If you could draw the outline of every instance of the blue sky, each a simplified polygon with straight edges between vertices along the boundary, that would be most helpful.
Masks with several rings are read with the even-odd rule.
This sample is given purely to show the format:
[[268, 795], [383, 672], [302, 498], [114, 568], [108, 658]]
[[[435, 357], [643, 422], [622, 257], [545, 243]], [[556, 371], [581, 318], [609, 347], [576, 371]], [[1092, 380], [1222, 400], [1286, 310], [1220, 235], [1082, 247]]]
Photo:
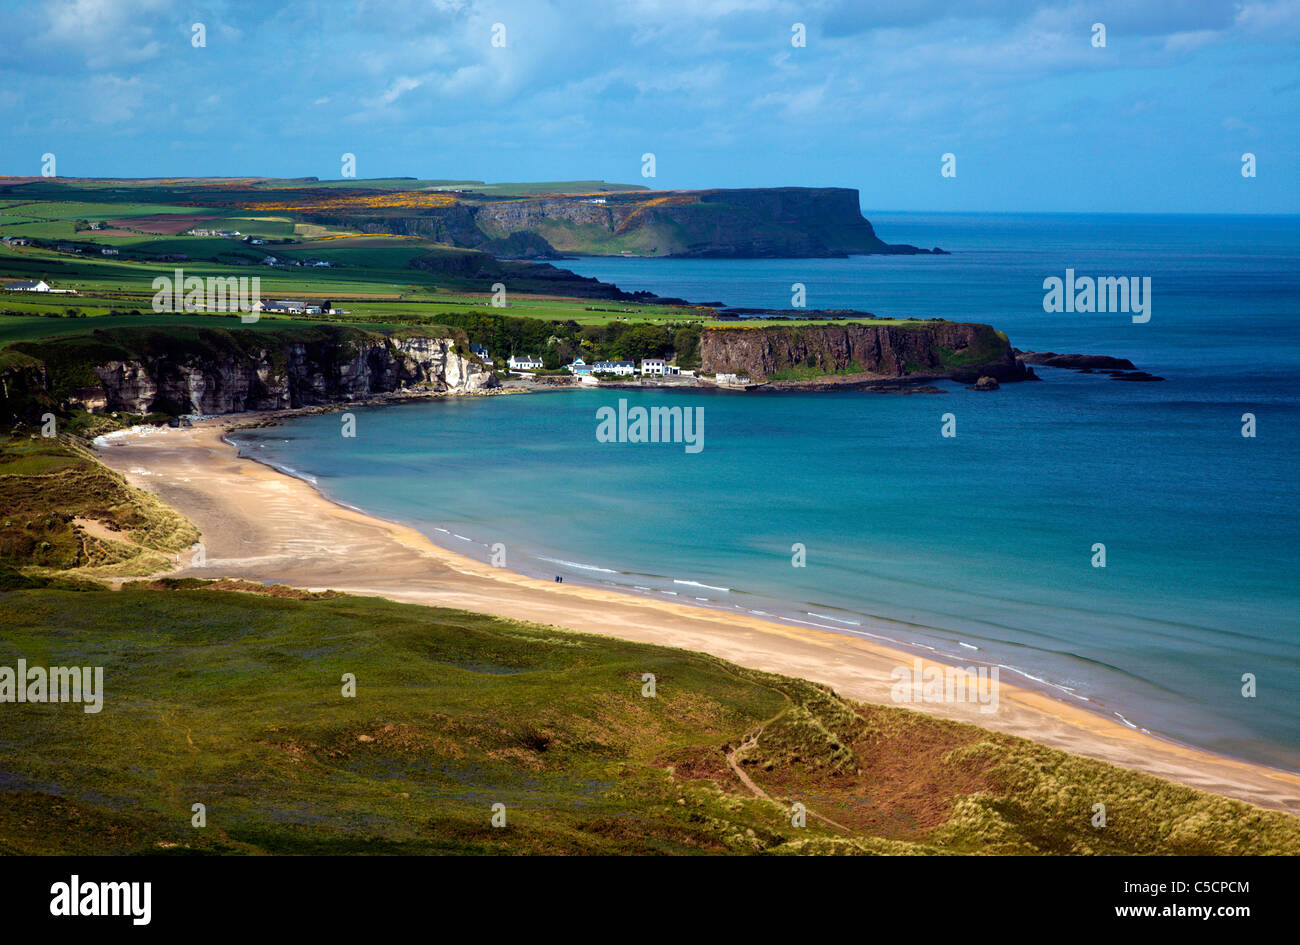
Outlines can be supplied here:
[[[534, 180], [602, 179], [674, 188], [792, 185], [857, 187], [867, 209], [943, 211], [1300, 212], [1300, 0], [1249, 2], [1106, 0], [1079, 3], [720, 0], [409, 2], [76, 0], [4, 3], [5, 53], [0, 65], [0, 121], [5, 129], [0, 174], [38, 175], [43, 153], [54, 153], [59, 176], [339, 176], [343, 152], [356, 154], [357, 176]], [[1242, 152], [1257, 155], [1258, 177], [1241, 177]], [[656, 154], [657, 178], [641, 179], [642, 153]], [[939, 175], [944, 152], [956, 154], [956, 178]], [[1106, 25], [1106, 48], [1092, 46], [1092, 23]], [[806, 25], [806, 47], [790, 45], [795, 22]], [[190, 42], [196, 21], [207, 29], [204, 49]], [[505, 25], [505, 48], [492, 46], [493, 25]]]

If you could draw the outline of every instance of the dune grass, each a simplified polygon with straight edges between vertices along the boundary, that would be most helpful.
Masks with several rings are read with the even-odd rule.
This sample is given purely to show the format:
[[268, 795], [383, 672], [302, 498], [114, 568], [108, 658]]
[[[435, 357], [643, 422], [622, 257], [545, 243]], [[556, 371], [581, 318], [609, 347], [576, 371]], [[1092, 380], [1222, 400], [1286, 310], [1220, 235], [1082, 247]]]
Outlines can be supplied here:
[[[199, 530], [152, 495], [130, 487], [122, 477], [96, 461], [87, 451], [57, 439], [31, 435], [0, 437], [0, 566], [31, 576], [73, 571], [85, 578], [147, 575], [174, 567], [174, 554], [198, 542]], [[92, 534], [76, 520], [99, 522], [108, 533]]]
[[[6, 705], [0, 737], [0, 851], [12, 853], [1072, 853], [1294, 853], [1300, 851], [1300, 821], [1004, 736], [898, 709], [855, 704], [811, 683], [743, 669], [712, 657], [451, 610], [344, 596], [304, 599], [208, 588], [189, 580], [111, 591], [17, 590], [0, 594], [1, 664], [104, 666], [104, 711], [89, 715], [73, 704]], [[769, 797], [756, 797], [733, 773], [728, 754]], [[1091, 826], [1091, 805], [1107, 803], [1108, 826]], [[809, 809], [806, 827], [791, 822], [795, 801]], [[206, 805], [207, 826], [190, 825], [196, 802]], [[506, 826], [491, 826], [494, 804], [505, 804]], [[344, 674], [356, 676], [355, 697], [343, 695]], [[646, 673], [655, 674], [655, 696], [642, 696]]]

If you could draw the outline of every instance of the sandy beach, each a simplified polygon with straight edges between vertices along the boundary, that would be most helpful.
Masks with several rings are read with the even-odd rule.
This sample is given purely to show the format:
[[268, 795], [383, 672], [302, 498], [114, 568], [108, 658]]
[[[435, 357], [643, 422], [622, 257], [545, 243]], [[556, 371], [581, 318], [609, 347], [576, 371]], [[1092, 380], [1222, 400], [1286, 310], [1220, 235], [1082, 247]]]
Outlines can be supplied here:
[[[102, 460], [137, 486], [155, 493], [195, 523], [202, 532], [206, 566], [190, 568], [188, 558], [172, 576], [273, 581], [313, 589], [330, 589], [412, 603], [445, 606], [708, 653], [748, 667], [809, 679], [832, 686], [839, 694], [863, 701], [890, 704], [891, 669], [914, 664], [915, 654], [840, 634], [793, 626], [745, 615], [635, 597], [602, 589], [547, 582], [485, 565], [438, 547], [414, 529], [373, 518], [328, 501], [307, 483], [241, 457], [221, 437], [232, 423], [209, 420], [192, 427], [118, 437], [98, 452]], [[1235, 760], [1161, 740], [1047, 695], [1001, 681], [996, 713], [982, 713], [974, 702], [912, 705], [937, 716], [969, 722], [1264, 807], [1300, 814], [1300, 775]]]

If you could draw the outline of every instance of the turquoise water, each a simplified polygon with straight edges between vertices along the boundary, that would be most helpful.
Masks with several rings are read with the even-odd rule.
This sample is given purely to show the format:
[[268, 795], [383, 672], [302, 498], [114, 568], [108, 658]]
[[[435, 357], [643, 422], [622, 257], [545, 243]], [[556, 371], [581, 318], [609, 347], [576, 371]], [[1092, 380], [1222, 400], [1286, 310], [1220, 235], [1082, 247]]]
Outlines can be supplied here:
[[[944, 395], [758, 394], [590, 390], [357, 409], [357, 438], [341, 439], [338, 415], [307, 417], [238, 438], [246, 452], [307, 477], [332, 498], [420, 528], [440, 543], [486, 562], [499, 541], [512, 569], [779, 617], [918, 647], [964, 662], [1000, 665], [1008, 682], [1021, 672], [1068, 700], [1187, 743], [1300, 771], [1300, 653], [1295, 466], [1300, 453], [1300, 397], [1295, 388], [1300, 300], [1300, 222], [1294, 218], [871, 216], [883, 239], [953, 249], [950, 257], [743, 261], [580, 259], [570, 268], [638, 289], [739, 305], [788, 306], [790, 282], [806, 283], [810, 305], [991, 322], [1023, 348], [1122, 355], [1167, 381], [1143, 384], [1040, 368], [1045, 379], [982, 395], [948, 383]], [[1082, 274], [1152, 276], [1154, 295], [1151, 323], [1135, 326], [1126, 315], [1050, 315], [1042, 311], [1042, 280], [1069, 266]], [[704, 450], [690, 455], [681, 444], [597, 443], [596, 410], [622, 398], [634, 405], [704, 407]], [[1241, 415], [1257, 414], [1258, 436], [1241, 437]], [[1258, 697], [1241, 697], [1243, 673], [1257, 675]], [[940, 437], [941, 414], [956, 416], [957, 437]], [[1094, 543], [1106, 545], [1107, 567], [1092, 567]], [[806, 567], [791, 566], [794, 543], [806, 546]]]

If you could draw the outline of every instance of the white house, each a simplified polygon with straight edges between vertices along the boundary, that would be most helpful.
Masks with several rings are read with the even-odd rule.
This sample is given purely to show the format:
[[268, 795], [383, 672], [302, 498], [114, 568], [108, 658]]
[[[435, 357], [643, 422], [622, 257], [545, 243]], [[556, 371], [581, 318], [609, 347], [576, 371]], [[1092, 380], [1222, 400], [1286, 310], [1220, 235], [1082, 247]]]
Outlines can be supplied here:
[[591, 366], [594, 373], [610, 373], [623, 376], [630, 376], [635, 374], [635, 362], [631, 361], [598, 361]]
[[580, 357], [565, 367], [571, 373], [580, 376], [592, 374], [594, 367], [586, 362]]
[[490, 356], [485, 346], [475, 344], [471, 344], [470, 347], [472, 353], [479, 357], [482, 362], [488, 366], [493, 366], [494, 362]]
[[731, 373], [718, 373], [715, 377], [716, 383], [721, 386], [739, 386], [751, 384], [750, 378], [748, 376]]
[[523, 370], [540, 369], [543, 365], [541, 358], [529, 355], [519, 356], [512, 355], [508, 360], [508, 365], [511, 370]]
[[51, 291], [51, 286], [43, 281], [25, 281], [21, 282], [15, 282], [6, 284], [4, 288], [8, 291], [23, 291], [46, 292]]
[[644, 376], [656, 375], [663, 376], [666, 372], [666, 362], [662, 359], [642, 359], [641, 364], [641, 374]]

